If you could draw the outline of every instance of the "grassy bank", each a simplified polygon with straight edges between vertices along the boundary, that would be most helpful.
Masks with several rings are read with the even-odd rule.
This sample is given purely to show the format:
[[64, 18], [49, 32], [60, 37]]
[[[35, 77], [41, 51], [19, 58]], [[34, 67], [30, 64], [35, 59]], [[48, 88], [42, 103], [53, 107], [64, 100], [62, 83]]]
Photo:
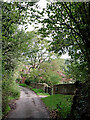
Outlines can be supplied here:
[[50, 96], [49, 94], [44, 92], [42, 89], [32, 88], [32, 89], [37, 95]]
[[24, 82], [23, 84], [19, 84], [19, 86], [26, 87], [28, 87], [28, 84], [27, 86]]
[[56, 94], [57, 95], [52, 95], [45, 98], [42, 98], [42, 99], [45, 104], [49, 109], [50, 111], [53, 110], [57, 110], [59, 115], [62, 119], [64, 119], [70, 114], [71, 110], [72, 100], [73, 96], [72, 95], [68, 95]]
[[[2, 106], [3, 104], [2, 109], [2, 117], [5, 117], [11, 109], [9, 104], [11, 100], [15, 100], [19, 98], [20, 96], [20, 90], [18, 84], [14, 83], [16, 84], [11, 84], [11, 86], [9, 86], [9, 87], [6, 92], [6, 89], [3, 89], [2, 94]], [[6, 95], [6, 93], [7, 93], [7, 94]]]

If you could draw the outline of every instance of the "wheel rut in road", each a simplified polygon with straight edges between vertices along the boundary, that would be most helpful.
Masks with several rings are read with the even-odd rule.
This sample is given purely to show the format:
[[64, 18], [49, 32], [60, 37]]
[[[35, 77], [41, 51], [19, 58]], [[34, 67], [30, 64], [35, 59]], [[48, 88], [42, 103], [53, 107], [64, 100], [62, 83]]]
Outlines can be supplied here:
[[12, 111], [8, 114], [7, 118], [49, 118], [49, 113], [46, 108], [44, 104], [41, 100], [39, 96], [36, 95], [33, 91], [28, 89], [29, 88], [20, 87], [21, 92], [20, 97], [20, 99], [18, 100], [16, 100], [16, 109]]

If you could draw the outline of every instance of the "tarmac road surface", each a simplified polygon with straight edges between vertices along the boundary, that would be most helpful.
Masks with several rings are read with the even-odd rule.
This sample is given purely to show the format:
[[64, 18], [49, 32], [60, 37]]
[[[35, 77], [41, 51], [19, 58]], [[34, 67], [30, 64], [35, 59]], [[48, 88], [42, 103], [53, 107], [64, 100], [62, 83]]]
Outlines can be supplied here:
[[7, 117], [6, 119], [13, 118], [18, 118], [16, 119], [23, 118], [49, 118], [49, 113], [45, 107], [44, 103], [41, 101], [40, 97], [36, 95], [33, 91], [28, 89], [29, 88], [20, 87], [21, 91], [20, 99], [18, 100], [16, 100], [16, 109], [10, 112]]

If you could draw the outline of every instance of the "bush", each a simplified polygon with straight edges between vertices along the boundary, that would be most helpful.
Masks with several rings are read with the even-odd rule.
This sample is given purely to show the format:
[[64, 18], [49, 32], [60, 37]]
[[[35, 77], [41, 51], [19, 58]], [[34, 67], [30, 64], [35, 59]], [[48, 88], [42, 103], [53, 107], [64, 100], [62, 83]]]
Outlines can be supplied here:
[[10, 108], [8, 102], [8, 97], [3, 90], [2, 99], [2, 115], [3, 113], [2, 117], [7, 114], [10, 110]]
[[5, 75], [4, 73], [3, 77], [2, 86], [2, 112], [3, 116], [8, 113], [9, 109], [8, 100], [8, 96], [9, 96], [11, 91], [10, 88], [10, 79], [8, 75], [7, 74]]
[[11, 89], [11, 96], [15, 98], [16, 98], [20, 97], [20, 90], [17, 84], [14, 84]]
[[16, 81], [19, 82], [22, 80], [19, 78], [17, 78]]
[[71, 118], [74, 120], [86, 120], [90, 119], [90, 80], [88, 81], [84, 82], [86, 83], [80, 84], [79, 85], [75, 94], [74, 99], [73, 97], [73, 102], [71, 112]]
[[26, 78], [25, 83], [25, 84], [30, 85], [31, 81], [30, 82], [30, 78]]
[[12, 74], [5, 74], [7, 73], [3, 74], [2, 88], [2, 110], [3, 116], [7, 114], [10, 110], [9, 103], [9, 97], [11, 96], [16, 99], [17, 98], [20, 96], [20, 91], [18, 86], [13, 78], [14, 77], [10, 75]]

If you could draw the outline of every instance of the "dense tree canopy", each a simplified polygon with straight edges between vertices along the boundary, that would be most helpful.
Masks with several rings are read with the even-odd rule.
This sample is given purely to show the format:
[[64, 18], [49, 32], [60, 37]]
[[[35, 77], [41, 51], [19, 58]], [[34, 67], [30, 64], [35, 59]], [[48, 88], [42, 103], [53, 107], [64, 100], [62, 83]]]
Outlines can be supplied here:
[[[29, 6], [35, 4], [33, 3], [28, 3], [24, 6], [23, 2], [1, 2], [0, 0], [0, 4], [2, 7], [2, 72], [3, 76], [2, 87], [2, 110], [3, 114], [7, 114], [10, 109], [8, 105], [8, 100], [9, 96], [15, 97], [19, 97], [20, 94], [18, 93], [20, 92], [16, 83], [15, 82], [15, 78], [13, 76], [13, 72], [17, 63], [19, 57], [21, 57], [21, 53], [25, 50], [24, 47], [26, 46], [24, 33], [25, 33], [24, 31], [20, 32], [18, 29], [18, 26], [21, 24], [26, 24], [27, 13], [27, 9]], [[22, 39], [21, 37], [22, 34]], [[0, 8], [1, 10], [1, 6]]]
[[2, 5], [2, 43], [3, 53], [2, 51], [3, 59], [3, 66], [5, 69], [6, 70], [11, 71], [9, 70], [14, 69], [15, 63], [14, 63], [16, 60], [15, 61], [16, 57], [17, 55], [18, 57], [18, 51], [17, 53], [18, 47], [21, 43], [21, 41], [16, 39], [15, 36], [18, 25], [22, 23], [24, 24], [25, 20], [23, 20], [25, 17], [26, 16], [21, 13], [27, 9], [24, 7], [19, 3], [7, 3], [3, 2], [1, 3]]
[[[65, 73], [65, 71], [67, 68], [65, 64], [65, 63], [64, 59], [56, 58], [58, 59], [51, 59], [51, 61], [45, 61], [41, 63], [40, 63], [38, 68], [36, 67], [35, 67], [28, 72], [30, 73], [26, 74], [26, 81], [34, 82], [39, 83], [46, 83], [51, 86], [55, 84], [60, 84], [62, 81], [63, 76], [61, 76], [57, 73], [58, 71], [64, 73]], [[24, 69], [25, 71], [25, 68]]]
[[66, 62], [69, 64], [69, 72], [74, 78], [74, 79], [82, 81], [82, 83], [84, 82], [84, 84], [80, 84], [77, 85], [77, 88], [78, 87], [75, 95], [73, 99], [72, 109], [71, 111], [71, 115], [69, 119], [74, 120], [82, 120], [82, 119], [86, 120], [90, 118], [90, 113], [89, 104], [90, 104], [89, 100], [90, 94], [89, 96], [90, 82], [90, 38], [90, 14], [89, 9], [90, 5], [89, 2], [59, 2], [55, 1], [51, 3], [48, 3], [46, 9], [43, 9], [43, 11], [36, 11], [36, 16], [34, 11], [33, 15], [37, 17], [35, 19], [35, 17], [33, 18], [37, 21], [35, 22], [42, 23], [41, 29], [39, 29], [39, 31], [42, 37], [48, 37], [50, 38], [50, 42], [48, 39], [50, 46], [50, 50], [61, 55], [62, 54], [66, 53], [68, 50], [68, 52], [71, 57], [71, 58], [70, 62]]
[[[26, 62], [28, 61], [29, 65], [32, 65], [31, 76], [33, 79], [40, 78], [41, 76], [41, 81], [44, 80], [48, 80], [46, 81], [50, 83], [50, 85], [58, 83], [59, 79], [58, 75], [56, 75], [56, 71], [59, 69], [63, 70], [65, 67], [63, 69], [63, 65], [61, 66], [56, 65], [61, 63], [59, 61], [55, 61], [51, 62], [51, 57], [53, 52], [58, 54], [60, 55], [66, 53], [68, 50], [68, 52], [71, 57], [70, 63], [69, 61], [68, 63], [69, 67], [69, 71], [74, 78], [75, 76], [76, 80], [79, 80], [86, 81], [87, 79], [87, 85], [86, 83], [87, 87], [89, 82], [90, 68], [90, 35], [89, 37], [90, 24], [89, 3], [87, 2], [71, 3], [55, 2], [49, 3], [47, 4], [47, 8], [42, 11], [39, 11], [32, 7], [33, 8], [29, 7], [35, 4], [32, 2], [25, 2], [27, 3], [19, 2], [0, 2], [2, 6], [2, 45], [3, 49], [2, 53], [3, 57], [2, 56], [3, 63], [2, 61], [3, 69], [3, 79], [2, 86], [3, 92], [2, 90], [3, 99], [2, 97], [3, 107], [3, 114], [7, 114], [9, 110], [8, 104], [8, 100], [9, 96], [11, 96], [15, 97], [20, 95], [19, 90], [15, 82], [16, 77], [14, 79], [13, 72], [18, 62], [18, 60], [23, 60]], [[80, 97], [82, 100], [82, 102], [79, 98], [78, 102], [76, 99], [76, 111], [72, 111], [74, 117], [78, 119], [78, 115], [81, 118], [79, 115], [83, 116], [87, 112], [88, 96], [88, 88], [85, 87], [85, 89], [81, 88], [79, 92]], [[39, 37], [38, 39], [34, 32], [27, 32], [27, 33], [23, 30], [19, 31], [18, 26], [22, 24], [23, 25], [27, 26], [27, 20], [31, 24], [33, 21], [42, 24], [40, 29], [39, 30]], [[80, 104], [81, 107], [84, 101], [85, 109], [86, 110], [81, 110], [78, 108]], [[49, 48], [49, 50], [52, 53], [48, 53], [48, 57], [49, 61], [45, 62], [47, 59], [45, 54], [47, 54], [46, 52]], [[43, 50], [45, 48], [47, 49], [44, 53]], [[41, 42], [41, 37], [43, 38]], [[85, 111], [83, 112], [81, 114], [81, 111]], [[46, 37], [45, 39], [42, 37]], [[46, 38], [49, 37], [49, 39]]]
[[[84, 2], [75, 3], [75, 2], [70, 3], [56, 2], [51, 2], [53, 3], [48, 3], [47, 6], [46, 11], [45, 9], [41, 12], [38, 11], [38, 20], [36, 19], [39, 23], [42, 23], [42, 26], [39, 30], [43, 38], [44, 37], [49, 37], [51, 38], [49, 42], [50, 42], [50, 50], [60, 54], [60, 55], [66, 53], [68, 50], [68, 52], [71, 57], [71, 63], [73, 67], [81, 72], [79, 77], [79, 74], [77, 79], [81, 79], [82, 78], [80, 76], [82, 76], [85, 78], [84, 80], [89, 77], [87, 75], [83, 74], [84, 72], [89, 74], [90, 68], [90, 46], [90, 39], [89, 35], [90, 27], [89, 3], [87, 1], [86, 3]], [[42, 17], [45, 15], [47, 17]], [[74, 62], [73, 65], [72, 62], [73, 62]], [[73, 66], [74, 64], [76, 65], [74, 66]], [[82, 71], [83, 68], [83, 73]], [[35, 14], [34, 12], [33, 14]], [[37, 14], [36, 17], [37, 18]]]

